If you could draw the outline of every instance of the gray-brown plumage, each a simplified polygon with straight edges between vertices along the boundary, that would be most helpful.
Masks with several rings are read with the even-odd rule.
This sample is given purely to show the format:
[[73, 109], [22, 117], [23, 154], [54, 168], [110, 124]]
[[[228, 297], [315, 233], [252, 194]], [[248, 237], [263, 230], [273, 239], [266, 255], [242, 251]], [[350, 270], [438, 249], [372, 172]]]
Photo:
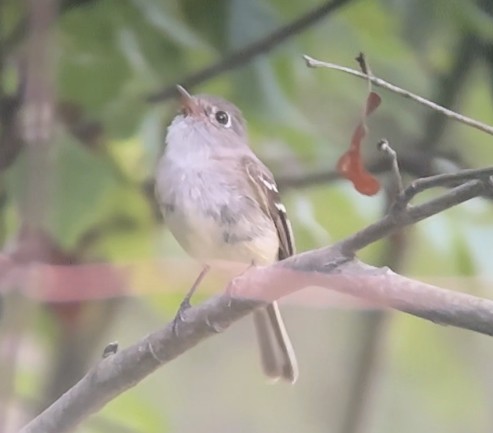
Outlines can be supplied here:
[[[227, 260], [250, 264], [266, 265], [294, 254], [294, 243], [289, 222], [272, 175], [268, 169], [255, 155], [248, 145], [245, 121], [238, 108], [223, 99], [205, 95], [193, 97], [181, 88], [183, 112], [175, 117], [168, 129], [165, 150], [158, 167], [156, 182], [156, 195], [167, 225], [177, 240], [189, 254], [206, 264], [212, 260]], [[266, 308], [253, 313], [259, 343], [263, 368], [268, 376], [294, 382], [298, 374], [295, 355], [277, 306], [275, 302]]]

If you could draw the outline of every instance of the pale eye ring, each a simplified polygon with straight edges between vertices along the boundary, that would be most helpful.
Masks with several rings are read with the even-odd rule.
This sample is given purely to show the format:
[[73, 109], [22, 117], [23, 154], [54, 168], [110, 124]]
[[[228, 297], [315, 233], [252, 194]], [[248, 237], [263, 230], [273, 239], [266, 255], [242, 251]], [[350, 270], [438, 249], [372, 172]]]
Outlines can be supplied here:
[[231, 125], [231, 119], [228, 113], [224, 111], [220, 110], [215, 113], [215, 118], [218, 123], [226, 127], [230, 127]]

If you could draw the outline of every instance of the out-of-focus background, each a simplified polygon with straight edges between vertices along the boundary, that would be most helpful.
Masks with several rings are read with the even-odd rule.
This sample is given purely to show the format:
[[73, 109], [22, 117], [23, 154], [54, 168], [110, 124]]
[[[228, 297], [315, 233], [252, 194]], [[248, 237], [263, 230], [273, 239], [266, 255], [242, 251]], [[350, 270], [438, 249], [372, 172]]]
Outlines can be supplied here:
[[[361, 197], [347, 182], [334, 179], [335, 164], [348, 145], [368, 90], [365, 82], [339, 72], [305, 67], [302, 54], [355, 68], [355, 56], [363, 50], [375, 75], [487, 123], [493, 123], [493, 3], [489, 0], [334, 0], [334, 8], [322, 8], [295, 28], [285, 28], [288, 37], [266, 50], [270, 35], [324, 4], [321, 0], [289, 1], [277, 0], [3, 0], [0, 5], [0, 267], [2, 302], [0, 322], [0, 432], [13, 432], [76, 382], [99, 358], [106, 343], [116, 340], [124, 347], [170, 320], [199, 269], [181, 250], [164, 227], [153, 202], [152, 175], [164, 142], [165, 128], [177, 109], [172, 93], [162, 91], [177, 83], [196, 83], [190, 91], [216, 94], [235, 102], [247, 117], [252, 146], [278, 179], [293, 226], [299, 251], [320, 247], [352, 233], [382, 216], [394, 189], [388, 175], [388, 161], [374, 149], [377, 141], [385, 136], [398, 153], [405, 183], [419, 176], [493, 164], [492, 137], [451, 121], [410, 101], [380, 89], [382, 106], [369, 120], [370, 132], [365, 144], [366, 162], [387, 188], [374, 197]], [[82, 432], [162, 433], [167, 431], [390, 433], [491, 432], [493, 428], [493, 340], [462, 330], [442, 327], [401, 314], [362, 309], [324, 293], [309, 292], [284, 301], [283, 311], [299, 360], [301, 374], [296, 386], [267, 384], [259, 368], [251, 320], [245, 319], [223, 334], [201, 344], [122, 395], [78, 429]], [[406, 275], [484, 297], [490, 297], [493, 210], [488, 199], [476, 199], [423, 222], [361, 252], [361, 257], [371, 264], [390, 267]], [[223, 288], [222, 278], [210, 276], [194, 300], [200, 302]], [[204, 79], [189, 76], [234, 55], [234, 69], [216, 68]], [[250, 59], [244, 47], [266, 38]]]

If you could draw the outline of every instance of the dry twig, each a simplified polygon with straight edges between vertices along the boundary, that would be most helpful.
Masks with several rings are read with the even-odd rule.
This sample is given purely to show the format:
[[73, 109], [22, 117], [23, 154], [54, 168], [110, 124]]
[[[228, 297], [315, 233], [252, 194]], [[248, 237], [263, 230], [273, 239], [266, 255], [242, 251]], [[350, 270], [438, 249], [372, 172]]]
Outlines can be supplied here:
[[326, 68], [341, 71], [360, 78], [371, 81], [375, 85], [384, 88], [407, 98], [411, 99], [440, 113], [447, 117], [484, 132], [490, 135], [493, 135], [493, 127], [484, 123], [460, 114], [446, 108], [408, 91], [401, 88], [373, 75], [368, 75], [350, 68], [331, 63], [321, 61], [314, 59], [309, 56], [305, 55], [304, 58], [309, 67], [318, 68]]

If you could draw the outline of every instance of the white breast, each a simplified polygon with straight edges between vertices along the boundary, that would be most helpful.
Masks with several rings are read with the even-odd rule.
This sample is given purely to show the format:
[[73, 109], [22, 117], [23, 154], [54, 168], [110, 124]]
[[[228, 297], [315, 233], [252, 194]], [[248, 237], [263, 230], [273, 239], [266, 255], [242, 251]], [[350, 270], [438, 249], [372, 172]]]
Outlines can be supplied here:
[[170, 145], [171, 130], [168, 134], [168, 147], [159, 163], [156, 185], [156, 194], [168, 228], [183, 248], [192, 256], [205, 262], [216, 259], [246, 263], [267, 264], [276, 260], [278, 251], [278, 239], [276, 230], [272, 221], [266, 217], [256, 203], [244, 195], [230, 180], [217, 160], [210, 159], [208, 146], [195, 145], [193, 150]]

